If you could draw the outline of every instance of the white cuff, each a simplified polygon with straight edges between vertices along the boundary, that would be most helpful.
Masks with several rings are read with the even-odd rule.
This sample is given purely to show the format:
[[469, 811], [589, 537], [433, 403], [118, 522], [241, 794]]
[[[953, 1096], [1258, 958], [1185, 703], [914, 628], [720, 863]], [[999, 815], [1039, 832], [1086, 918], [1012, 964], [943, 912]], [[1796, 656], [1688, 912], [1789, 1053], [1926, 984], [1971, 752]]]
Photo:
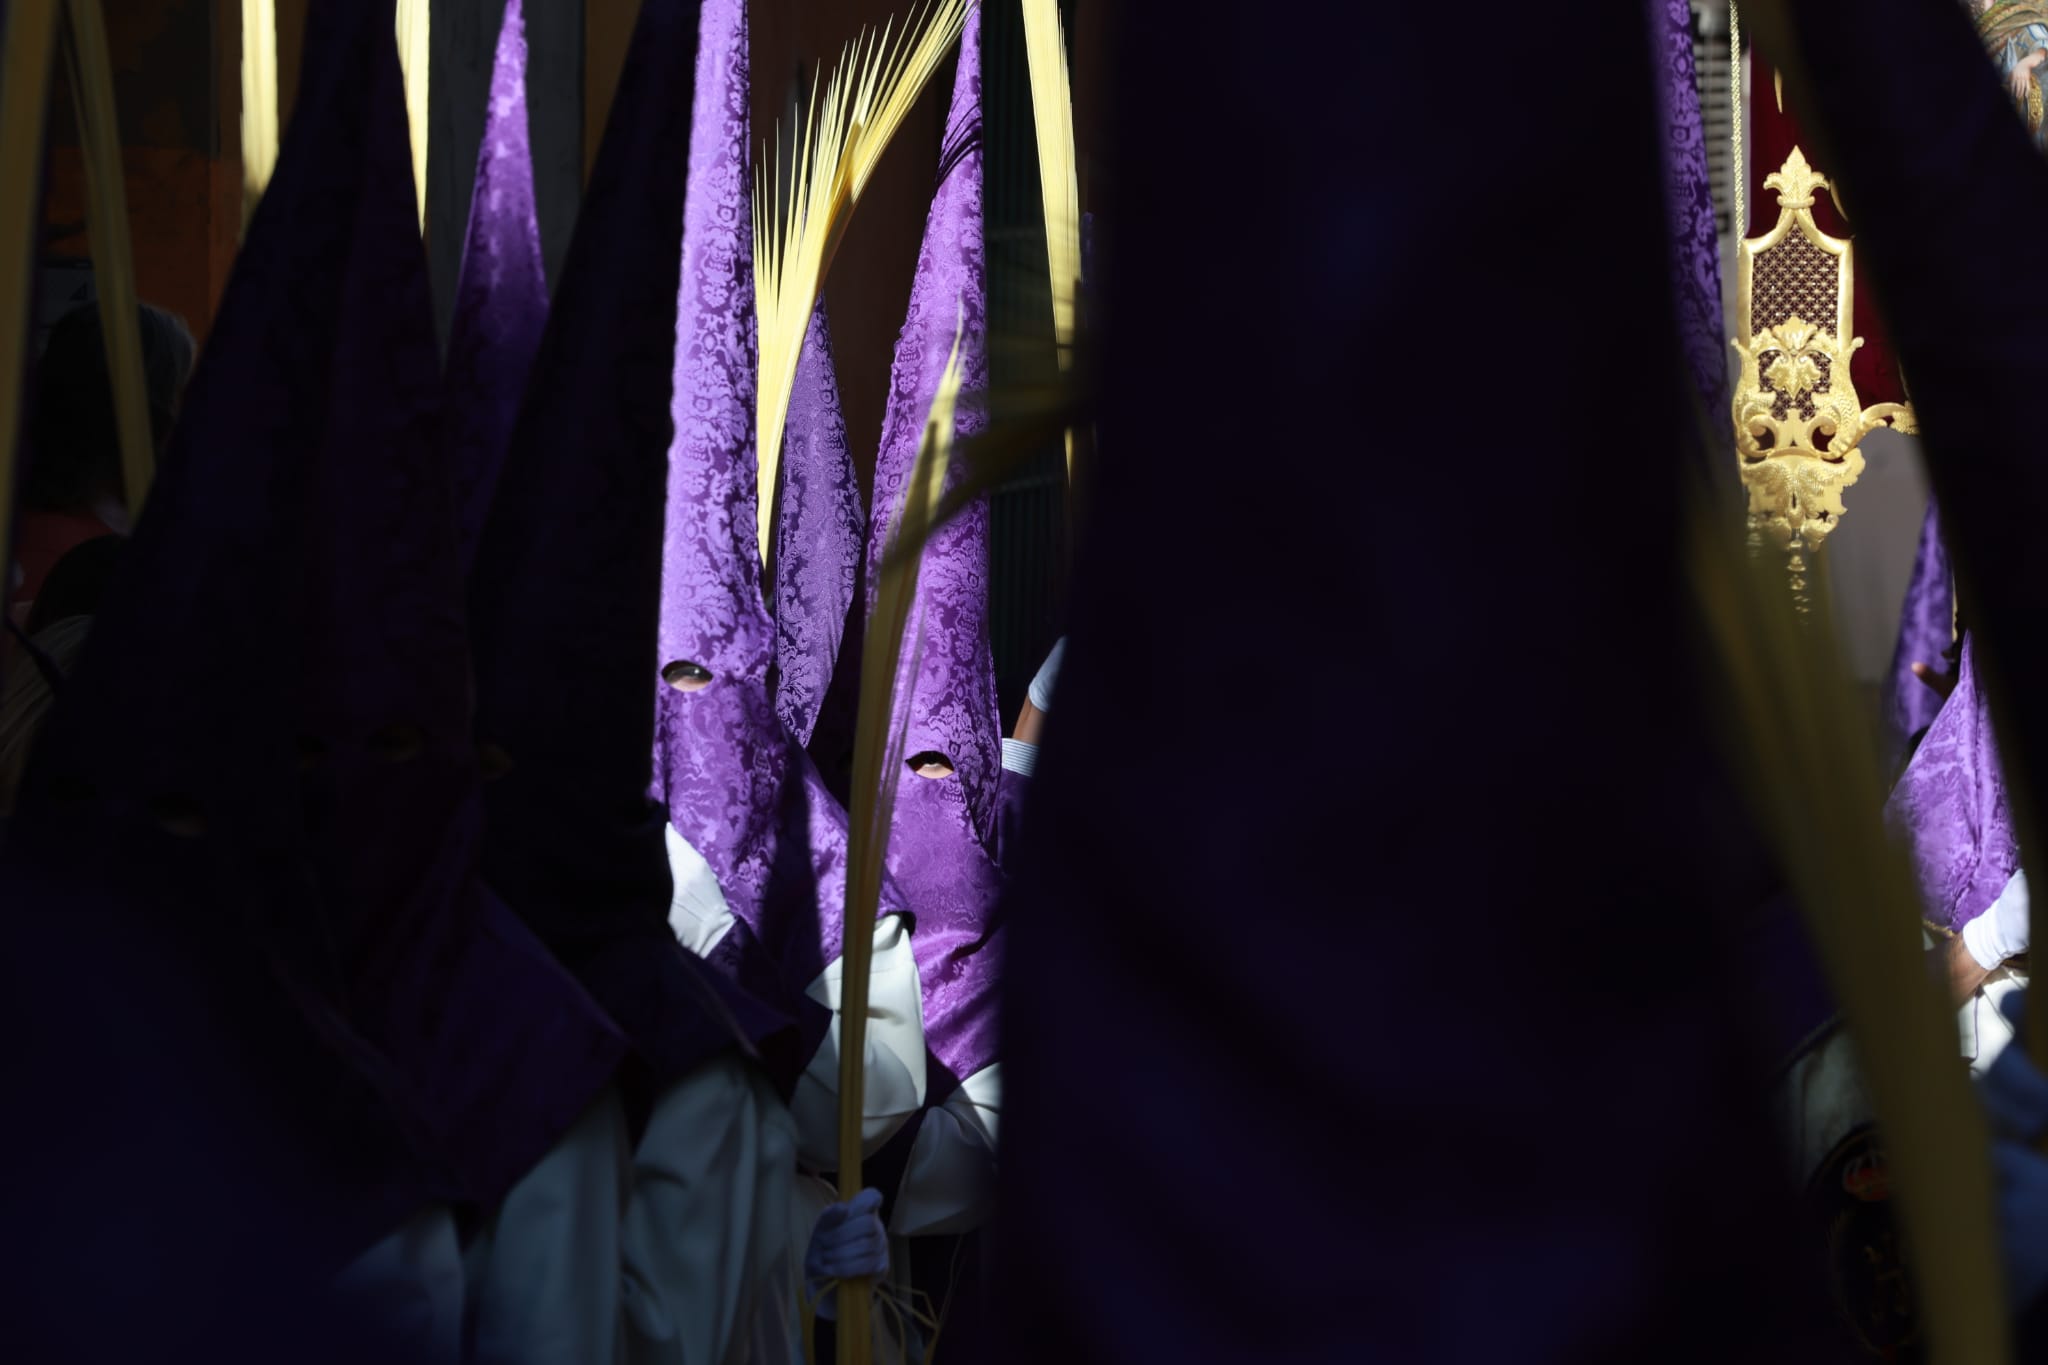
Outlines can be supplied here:
[[1008, 738], [1001, 740], [1001, 766], [1003, 770], [1025, 776], [1030, 776], [1034, 774], [1038, 745], [1029, 742]]
[[1982, 913], [1963, 926], [1962, 937], [1974, 960], [1985, 970], [1995, 969], [2002, 961], [2028, 951], [2030, 932], [2030, 897], [2025, 872], [2020, 870], [2015, 872], [1993, 903]]
[[1033, 706], [1042, 713], [1050, 714], [1052, 695], [1063, 656], [1065, 637], [1061, 637], [1053, 647], [1029, 686], [1028, 696]]
[[1960, 935], [1969, 954], [1979, 967], [1987, 971], [1994, 970], [2004, 961], [2006, 955], [1996, 933], [1996, 916], [1994, 910], [1988, 910], [1964, 925]]

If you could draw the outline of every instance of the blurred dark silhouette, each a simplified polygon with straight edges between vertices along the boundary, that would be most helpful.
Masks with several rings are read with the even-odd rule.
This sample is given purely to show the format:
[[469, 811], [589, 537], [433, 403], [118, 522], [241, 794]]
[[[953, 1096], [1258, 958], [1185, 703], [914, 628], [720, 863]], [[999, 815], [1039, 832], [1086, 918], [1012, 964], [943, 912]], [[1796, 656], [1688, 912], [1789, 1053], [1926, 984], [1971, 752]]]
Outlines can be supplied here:
[[[37, 365], [19, 493], [14, 556], [23, 578], [10, 593], [10, 605], [32, 603], [56, 562], [86, 539], [128, 531], [119, 442], [99, 304], [75, 307], [58, 322]], [[145, 384], [154, 453], [163, 452], [197, 354], [193, 337], [181, 317], [145, 303], [139, 309]]]

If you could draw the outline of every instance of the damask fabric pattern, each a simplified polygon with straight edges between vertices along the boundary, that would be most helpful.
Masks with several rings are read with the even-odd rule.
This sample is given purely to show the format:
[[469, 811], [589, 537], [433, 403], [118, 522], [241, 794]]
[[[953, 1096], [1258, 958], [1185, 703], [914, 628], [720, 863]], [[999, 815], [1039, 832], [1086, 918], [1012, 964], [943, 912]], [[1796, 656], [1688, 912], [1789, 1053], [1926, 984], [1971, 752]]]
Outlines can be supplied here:
[[659, 614], [662, 514], [675, 336], [670, 315], [647, 300], [672, 294], [678, 280], [699, 8], [688, 0], [645, 0], [471, 577], [469, 601], [477, 680], [477, 739], [509, 756], [508, 771], [486, 786], [485, 872], [490, 883], [591, 991], [643, 1056], [657, 1085], [684, 1076], [713, 1054], [773, 1031], [758, 1005], [681, 949], [667, 923], [671, 891], [661, 809], [647, 799], [653, 728], [650, 692], [659, 686], [654, 624]]
[[[993, 1061], [992, 991], [1001, 967], [989, 936], [1001, 879], [993, 863], [1000, 776], [1000, 722], [988, 629], [989, 507], [983, 498], [938, 530], [925, 546], [903, 654], [922, 642], [914, 678], [898, 662], [898, 696], [908, 695], [906, 759], [932, 751], [945, 756], [955, 775], [937, 781], [906, 774], [898, 784], [887, 864], [918, 918], [916, 949], [927, 1001], [926, 1030], [933, 1056], [959, 1079]], [[877, 464], [868, 546], [867, 600], [871, 610], [879, 587], [879, 568], [911, 478], [924, 425], [959, 331], [962, 379], [955, 431], [964, 438], [982, 430], [987, 421], [979, 402], [988, 385], [982, 183], [979, 9], [966, 19], [941, 151], [941, 177], [930, 209], [907, 313], [897, 345]], [[950, 481], [964, 476], [964, 466], [955, 464]]]
[[1966, 635], [1956, 685], [1895, 788], [1886, 807], [1887, 825], [1909, 852], [1929, 922], [1956, 932], [1990, 906], [2021, 864], [2013, 816], [1993, 736], [1988, 701], [1978, 685], [1971, 640]]
[[[312, 468], [335, 404], [370, 377], [348, 369], [338, 337], [361, 319], [348, 296], [386, 277], [370, 189], [382, 131], [376, 100], [398, 94], [378, 63], [391, 51], [389, 3], [316, 7], [310, 20], [299, 102], [272, 181], [251, 223], [149, 502], [29, 772], [8, 837], [0, 898], [12, 915], [60, 911], [108, 965], [136, 950], [161, 1001], [205, 1010], [186, 1017], [228, 1047], [216, 1085], [171, 1096], [154, 1097], [169, 1114], [214, 1106], [252, 1116], [241, 1151], [303, 1227], [309, 1253], [336, 1266], [368, 1247], [446, 1186], [448, 1157], [427, 1147], [437, 1120], [407, 1107], [417, 1097], [344, 1010], [346, 972], [360, 963], [331, 953], [300, 800], [296, 673], [308, 657], [298, 594], [304, 585], [304, 529], [314, 508]], [[137, 679], [149, 679], [147, 704], [138, 704]]]
[[1718, 238], [1706, 153], [1705, 133], [1695, 80], [1690, 7], [1686, 0], [1649, 0], [1659, 105], [1665, 128], [1666, 190], [1671, 232], [1671, 281], [1680, 343], [1703, 407], [1718, 433], [1724, 427], [1718, 416], [1727, 409], [1729, 350], [1722, 314]]
[[1911, 673], [1912, 663], [1923, 662], [1938, 669], [1954, 638], [1954, 596], [1953, 579], [1935, 502], [1930, 498], [1909, 582], [1901, 609], [1897, 642], [1885, 685], [1883, 712], [1890, 741], [1902, 756], [1909, 740], [1931, 724], [1942, 707], [1939, 695]]
[[826, 311], [822, 297], [814, 309], [797, 368], [784, 435], [783, 477], [772, 583], [776, 634], [776, 706], [786, 728], [801, 744], [809, 745], [832, 678], [858, 586], [867, 525], [862, 493], [850, 455], [831, 356]]
[[537, 217], [526, 96], [527, 48], [521, 0], [506, 0], [496, 51], [446, 359], [447, 441], [452, 453], [463, 568], [470, 567], [547, 317], [548, 297]]
[[[656, 683], [656, 789], [675, 831], [706, 860], [738, 922], [709, 955], [713, 969], [757, 994], [799, 1025], [797, 1046], [769, 1059], [786, 1091], [826, 1032], [830, 1015], [804, 994], [842, 942], [848, 836], [846, 817], [778, 716], [770, 686], [776, 636], [763, 596], [756, 528], [755, 353], [747, 147], [748, 53], [744, 0], [707, 0], [688, 162], [690, 194], [684, 214], [676, 332], [659, 627], [660, 666], [694, 665], [710, 678], [693, 692]], [[883, 913], [901, 909], [903, 900], [885, 887]]]

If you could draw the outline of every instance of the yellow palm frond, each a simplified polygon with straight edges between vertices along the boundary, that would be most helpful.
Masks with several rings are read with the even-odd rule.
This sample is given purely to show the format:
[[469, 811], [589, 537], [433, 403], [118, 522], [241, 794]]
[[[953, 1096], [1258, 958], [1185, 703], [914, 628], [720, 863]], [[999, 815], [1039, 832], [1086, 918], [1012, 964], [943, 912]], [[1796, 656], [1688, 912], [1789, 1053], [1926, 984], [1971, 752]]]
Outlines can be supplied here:
[[276, 0], [241, 0], [241, 111], [240, 122], [243, 175], [243, 220], [245, 228], [266, 187], [276, 164], [280, 138]]
[[828, 80], [816, 73], [806, 113], [798, 129], [787, 183], [777, 170], [780, 138], [757, 172], [754, 211], [755, 300], [760, 368], [757, 389], [758, 546], [764, 562], [768, 559], [782, 436], [796, 370], [814, 303], [853, 212], [887, 146], [961, 31], [973, 0], [928, 0], [897, 33], [892, 23], [866, 32], [847, 46]]
[[21, 389], [27, 366], [28, 332], [36, 275], [40, 176], [57, 12], [56, 0], [11, 0], [4, 15], [4, 47], [0, 47], [0, 413], [6, 416], [0, 423], [0, 573], [12, 562], [10, 506], [20, 431]]
[[[838, 1164], [841, 1200], [853, 1198], [861, 1188], [865, 1045], [873, 937], [896, 789], [903, 765], [904, 727], [897, 723], [896, 682], [914, 685], [922, 641], [921, 629], [906, 657], [902, 647], [915, 600], [920, 558], [903, 556], [883, 569], [865, 639], [856, 728], [843, 946], [843, 990], [840, 1019]], [[926, 423], [903, 507], [896, 515], [891, 538], [922, 542], [943, 490], [954, 442], [956, 406], [962, 379], [961, 346], [965, 311], [958, 320], [952, 350]], [[868, 1359], [868, 1284], [851, 1281], [840, 1297], [839, 1358], [842, 1365], [861, 1365]]]
[[429, 108], [430, 0], [397, 0], [396, 37], [402, 69], [419, 218], [423, 231], [426, 208], [426, 190]]
[[116, 113], [113, 74], [100, 0], [68, 0], [66, 50], [77, 119], [83, 143], [88, 227], [120, 452], [126, 505], [131, 520], [140, 513], [153, 474], [154, 442], [149, 415], [140, 339], [137, 292], [125, 195], [125, 172]]
[[1722, 511], [1709, 497], [1700, 496], [1690, 536], [1691, 576], [1718, 660], [1752, 802], [1793, 886], [1852, 1036], [1892, 1166], [1933, 1361], [2002, 1363], [2011, 1359], [1985, 1123], [1959, 1060], [1954, 1015], [1927, 970], [1920, 937], [1921, 910], [1914, 877], [1878, 819], [1885, 792], [1877, 761], [1853, 701], [1855, 690], [1826, 629], [1802, 627], [1785, 586], [1782, 565], [1751, 558], [1725, 530]]
[[[1055, 338], [1061, 369], [1071, 366], [1077, 320], [1080, 279], [1080, 207], [1071, 86], [1057, 0], [1021, 0], [1030, 79], [1045, 224]], [[1069, 431], [1066, 440], [1069, 479], [1073, 474], [1073, 437]]]

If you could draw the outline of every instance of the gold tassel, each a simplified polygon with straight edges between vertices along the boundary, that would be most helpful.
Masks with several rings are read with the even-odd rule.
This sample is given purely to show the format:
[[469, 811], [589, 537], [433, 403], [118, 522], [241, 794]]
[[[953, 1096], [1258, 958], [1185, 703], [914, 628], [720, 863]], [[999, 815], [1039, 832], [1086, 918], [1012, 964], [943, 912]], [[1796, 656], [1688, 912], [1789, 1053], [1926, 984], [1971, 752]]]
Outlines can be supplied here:
[[243, 179], [243, 223], [245, 230], [275, 168], [280, 142], [277, 24], [274, 0], [241, 0], [241, 85], [242, 101], [240, 121]]
[[[1071, 88], [1057, 0], [1021, 0], [1033, 106], [1047, 244], [1052, 310], [1059, 368], [1064, 371], [1072, 365], [1081, 270], [1079, 192]], [[1074, 475], [1074, 435], [1070, 428], [1063, 434], [1070, 483]]]
[[869, 29], [845, 49], [821, 95], [822, 68], [816, 73], [807, 111], [798, 129], [788, 184], [782, 182], [772, 150], [758, 172], [754, 204], [755, 302], [759, 356], [757, 395], [757, 540], [764, 564], [769, 558], [782, 436], [797, 366], [814, 305], [853, 210], [893, 136], [964, 26], [971, 0], [929, 0], [891, 41], [893, 21], [878, 33]]
[[[842, 957], [843, 977], [839, 1040], [838, 1173], [840, 1200], [851, 1200], [862, 1188], [865, 1044], [873, 939], [896, 788], [903, 764], [904, 727], [897, 724], [895, 686], [900, 676], [914, 686], [922, 641], [920, 633], [905, 659], [903, 647], [916, 590], [920, 558], [903, 558], [884, 567], [864, 644], [855, 745]], [[956, 405], [961, 381], [960, 351], [965, 311], [961, 312], [947, 366], [931, 407], [902, 509], [897, 513], [891, 537], [921, 543], [939, 502], [954, 443]], [[838, 1300], [838, 1365], [868, 1365], [871, 1355], [870, 1280], [843, 1281]]]
[[56, 26], [56, 0], [11, 0], [5, 11], [4, 48], [0, 48], [0, 576], [12, 565], [11, 508], [19, 443], [23, 377], [27, 366], [30, 314], [39, 256], [39, 182]]
[[116, 112], [113, 74], [100, 0], [68, 0], [66, 54], [84, 155], [87, 219], [120, 452], [126, 507], [131, 523], [140, 515], [153, 475], [154, 451], [139, 331], [139, 309], [125, 195], [125, 173]]
[[430, 0], [397, 0], [396, 37], [401, 64], [410, 135], [413, 168], [420, 226], [424, 230], [429, 120], [430, 26]]
[[2011, 1359], [1985, 1122], [1958, 1057], [1954, 1013], [1929, 974], [1920, 937], [1921, 911], [1914, 878], [1877, 818], [1885, 789], [1848, 680], [1823, 619], [1803, 628], [1768, 561], [1746, 555], [1732, 536], [1723, 536], [1717, 502], [1701, 490], [1690, 529], [1691, 576], [1720, 665], [1739, 742], [1729, 747], [1743, 764], [1759, 825], [1772, 836], [1853, 1037], [1892, 1167], [1931, 1359], [1941, 1365], [1998, 1365]]

